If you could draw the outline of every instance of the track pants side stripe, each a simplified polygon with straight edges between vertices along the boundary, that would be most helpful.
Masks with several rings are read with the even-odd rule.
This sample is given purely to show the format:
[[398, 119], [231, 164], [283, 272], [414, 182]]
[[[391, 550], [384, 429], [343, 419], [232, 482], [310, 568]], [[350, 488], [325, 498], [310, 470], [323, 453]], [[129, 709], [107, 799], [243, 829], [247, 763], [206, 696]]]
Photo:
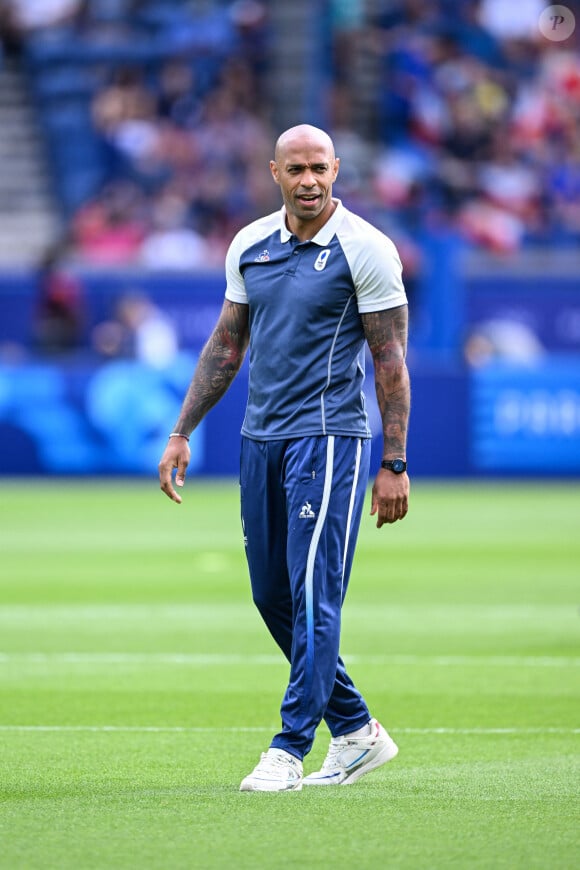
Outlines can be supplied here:
[[343, 557], [343, 567], [341, 583], [341, 598], [343, 589], [349, 543], [350, 537], [352, 518], [359, 477], [362, 446], [360, 438], [357, 443], [354, 474], [347, 519]]
[[309, 696], [313, 678], [314, 656], [314, 618], [313, 595], [314, 568], [318, 545], [324, 524], [326, 520], [332, 487], [334, 455], [334, 447], [335, 443], [334, 436], [328, 436], [324, 486], [321, 506], [310, 544], [307, 558], [305, 582], [306, 612], [306, 628], [307, 640], [305, 686], [305, 699]]

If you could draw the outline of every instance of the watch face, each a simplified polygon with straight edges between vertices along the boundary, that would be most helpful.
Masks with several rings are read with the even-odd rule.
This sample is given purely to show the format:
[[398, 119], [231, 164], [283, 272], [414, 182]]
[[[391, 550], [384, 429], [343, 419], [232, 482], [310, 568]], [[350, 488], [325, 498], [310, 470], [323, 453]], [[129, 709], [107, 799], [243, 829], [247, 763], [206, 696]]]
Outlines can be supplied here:
[[392, 468], [395, 473], [401, 473], [405, 470], [406, 464], [402, 459], [396, 459], [392, 461]]

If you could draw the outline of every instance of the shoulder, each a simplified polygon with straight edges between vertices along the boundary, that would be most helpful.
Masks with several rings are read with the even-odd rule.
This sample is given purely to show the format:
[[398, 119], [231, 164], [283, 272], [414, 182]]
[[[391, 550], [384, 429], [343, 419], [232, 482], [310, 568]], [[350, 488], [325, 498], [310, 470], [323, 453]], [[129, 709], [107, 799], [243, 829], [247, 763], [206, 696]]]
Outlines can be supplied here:
[[342, 219], [337, 230], [337, 236], [342, 245], [354, 254], [361, 252], [376, 252], [389, 255], [399, 260], [399, 256], [395, 245], [391, 239], [375, 226], [349, 209], [343, 207]]
[[359, 311], [365, 313], [398, 306], [407, 303], [402, 277], [402, 266], [399, 254], [393, 241], [381, 231], [364, 219], [345, 208], [343, 217], [337, 230], [337, 237], [349, 266], [356, 292]]
[[268, 238], [281, 226], [281, 214], [279, 210], [275, 212], [260, 218], [243, 227], [234, 237], [229, 247], [227, 256], [240, 258], [244, 252], [251, 248], [259, 242]]
[[240, 265], [246, 252], [264, 242], [281, 226], [281, 213], [278, 211], [248, 224], [237, 233], [231, 243], [226, 254], [225, 262], [226, 284], [226, 298], [231, 301], [247, 304], [247, 295]]

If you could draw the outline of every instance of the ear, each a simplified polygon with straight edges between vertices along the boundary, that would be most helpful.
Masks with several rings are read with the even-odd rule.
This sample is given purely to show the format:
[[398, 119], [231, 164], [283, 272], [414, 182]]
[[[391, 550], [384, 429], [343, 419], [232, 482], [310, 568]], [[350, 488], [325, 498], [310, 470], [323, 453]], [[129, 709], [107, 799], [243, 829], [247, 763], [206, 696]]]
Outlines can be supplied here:
[[270, 168], [274, 181], [278, 184], [280, 183], [279, 178], [279, 171], [276, 162], [273, 160], [271, 160], [269, 166], [270, 164]]
[[334, 168], [333, 181], [336, 180], [337, 175], [338, 175], [340, 164], [340, 158], [335, 158], [334, 164]]

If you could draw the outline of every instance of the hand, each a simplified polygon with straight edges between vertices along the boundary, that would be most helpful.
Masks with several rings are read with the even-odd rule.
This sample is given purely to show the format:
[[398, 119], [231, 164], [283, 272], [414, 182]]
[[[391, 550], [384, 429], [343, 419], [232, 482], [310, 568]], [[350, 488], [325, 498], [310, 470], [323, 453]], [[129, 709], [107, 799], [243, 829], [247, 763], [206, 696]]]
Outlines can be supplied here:
[[158, 466], [160, 483], [161, 488], [169, 498], [179, 504], [182, 502], [182, 498], [173, 487], [172, 482], [172, 478], [173, 468], [177, 469], [175, 478], [175, 482], [178, 487], [183, 487], [185, 482], [185, 477], [190, 458], [190, 450], [188, 442], [185, 437], [172, 437], [169, 440]]
[[393, 523], [404, 518], [408, 511], [408, 502], [410, 487], [410, 483], [407, 473], [395, 474], [391, 471], [386, 469], [380, 469], [375, 480], [372, 491], [372, 498], [371, 515], [377, 515], [376, 525], [379, 529], [384, 523]]

